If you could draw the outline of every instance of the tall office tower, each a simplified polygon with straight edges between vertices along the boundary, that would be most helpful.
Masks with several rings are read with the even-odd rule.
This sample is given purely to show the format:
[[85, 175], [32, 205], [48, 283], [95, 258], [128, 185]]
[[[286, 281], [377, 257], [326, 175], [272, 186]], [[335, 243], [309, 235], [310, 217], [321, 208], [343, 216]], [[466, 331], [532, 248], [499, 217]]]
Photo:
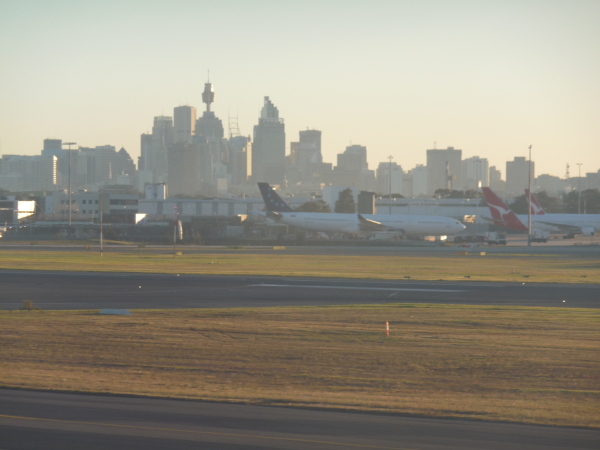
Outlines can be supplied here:
[[485, 187], [489, 186], [489, 180], [488, 176], [489, 172], [489, 161], [485, 158], [480, 158], [476, 156], [462, 160], [462, 185], [459, 189], [468, 190], [475, 190], [479, 187]]
[[248, 169], [251, 164], [251, 141], [249, 136], [232, 136], [229, 140], [229, 152], [230, 152], [228, 169], [231, 179], [231, 186], [240, 186], [247, 182], [248, 178]]
[[2, 155], [2, 172], [0, 175], [0, 189], [6, 189], [12, 192], [21, 191], [38, 191], [55, 190], [57, 186], [57, 157], [37, 155], [33, 156], [13, 155]]
[[62, 139], [44, 139], [43, 144], [43, 149], [41, 153], [44, 156], [54, 156], [61, 157], [63, 152], [62, 143]]
[[564, 180], [559, 177], [547, 174], [543, 174], [536, 177], [535, 182], [533, 186], [533, 191], [544, 191], [549, 195], [558, 197], [568, 192], [568, 182]]
[[290, 143], [289, 167], [288, 180], [292, 172], [296, 173], [297, 182], [310, 182], [321, 178], [323, 170], [323, 160], [321, 150], [321, 131], [317, 130], [305, 130], [299, 132], [299, 142], [294, 142]]
[[184, 142], [179, 142], [169, 146], [168, 157], [168, 180], [169, 178], [168, 189], [169, 197], [173, 197], [179, 194], [190, 195], [197, 195], [200, 190], [200, 186], [198, 172], [198, 158], [199, 154], [195, 144]]
[[[514, 161], [506, 161], [506, 193], [509, 195], [519, 196], [524, 194], [524, 190], [528, 188], [529, 180], [529, 161], [524, 157], [514, 157]], [[535, 176], [535, 164], [532, 160], [531, 165], [531, 180], [533, 184]]]
[[489, 169], [489, 186], [491, 190], [497, 193], [505, 193], [505, 182], [501, 176], [501, 171], [496, 168], [496, 166], [491, 166]]
[[374, 171], [368, 169], [367, 156], [367, 150], [365, 146], [356, 145], [352, 145], [347, 147], [343, 153], [337, 155], [337, 165], [333, 170], [333, 179], [334, 183], [343, 186], [356, 186], [359, 190], [374, 191], [376, 188], [375, 175]]
[[278, 110], [273, 104], [268, 97], [264, 97], [264, 103], [258, 125], [254, 125], [254, 135], [252, 153], [252, 174], [254, 181], [261, 182], [267, 182], [273, 184], [283, 184], [285, 177], [285, 128], [283, 119], [280, 119]]
[[196, 108], [188, 105], [174, 107], [174, 120], [175, 142], [192, 142], [192, 137], [195, 133], [196, 115]]
[[[98, 188], [102, 186], [117, 184], [128, 184], [133, 185], [135, 182], [136, 171], [135, 164], [127, 151], [122, 147], [118, 152], [114, 146], [107, 145], [91, 148], [81, 147], [79, 154], [74, 159], [87, 158], [87, 162], [77, 163], [82, 170], [84, 166], [94, 171], [85, 175], [87, 179], [83, 184]], [[91, 159], [93, 159], [93, 163], [89, 163]], [[75, 176], [82, 176], [81, 173]]]
[[402, 167], [395, 162], [380, 162], [376, 172], [377, 180], [377, 194], [382, 195], [388, 195], [390, 188], [390, 165], [391, 167], [391, 193], [404, 195], [404, 173]]
[[456, 149], [449, 147], [446, 149], [431, 149], [427, 150], [427, 170], [428, 194], [433, 195], [437, 189], [460, 189], [460, 184], [456, 184], [462, 179], [462, 150]]
[[141, 152], [139, 160], [138, 169], [143, 170], [150, 180], [154, 183], [162, 183], [167, 181], [167, 161], [168, 147], [174, 143], [174, 135], [173, 118], [166, 116], [156, 116], [154, 120], [151, 134], [141, 134]]

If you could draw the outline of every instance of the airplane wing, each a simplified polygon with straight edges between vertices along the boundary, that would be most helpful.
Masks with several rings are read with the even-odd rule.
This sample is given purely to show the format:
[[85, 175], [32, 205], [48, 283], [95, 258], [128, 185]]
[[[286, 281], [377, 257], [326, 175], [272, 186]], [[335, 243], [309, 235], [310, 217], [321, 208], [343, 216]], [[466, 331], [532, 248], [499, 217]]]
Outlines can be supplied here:
[[536, 224], [537, 223], [556, 227], [563, 231], [570, 232], [579, 232], [581, 231], [581, 227], [579, 226], [560, 223], [549, 222], [544, 220], [536, 220], [532, 223]]
[[365, 218], [365, 217], [360, 214], [358, 214], [359, 223], [359, 227], [361, 231], [371, 232], [382, 231], [395, 231], [400, 232], [404, 234], [404, 230], [399, 228], [390, 227], [380, 222]]
[[501, 226], [508, 227], [508, 222], [496, 219], [491, 218], [489, 217], [481, 216], [484, 220], [492, 223], [492, 224]]
[[388, 227], [379, 222], [373, 220], [367, 219], [359, 213], [358, 215], [359, 223], [359, 227], [361, 231], [384, 231], [388, 230]]
[[268, 211], [267, 213], [267, 217], [278, 221], [282, 219], [282, 215], [280, 213], [273, 211]]

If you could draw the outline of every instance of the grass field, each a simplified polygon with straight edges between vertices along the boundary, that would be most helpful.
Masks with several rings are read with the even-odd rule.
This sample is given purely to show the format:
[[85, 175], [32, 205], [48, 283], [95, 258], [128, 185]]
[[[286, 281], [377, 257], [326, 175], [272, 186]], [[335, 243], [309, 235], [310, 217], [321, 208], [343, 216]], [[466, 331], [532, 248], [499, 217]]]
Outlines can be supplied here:
[[366, 256], [314, 255], [290, 255], [275, 251], [271, 254], [215, 253], [184, 254], [174, 258], [172, 254], [159, 253], [150, 251], [105, 253], [101, 258], [97, 252], [85, 251], [41, 251], [32, 249], [25, 251], [0, 251], [0, 269], [18, 269], [138, 272], [157, 273], [224, 274], [360, 278], [385, 279], [454, 280], [532, 282], [600, 283], [600, 257], [579, 257], [560, 255], [467, 255], [426, 256], [404, 255]]
[[[569, 426], [600, 427], [600, 311], [588, 309], [417, 305], [290, 308], [134, 311], [132, 316], [102, 316], [90, 311], [0, 311], [0, 386], [173, 397], [272, 405], [283, 405], [412, 414], [436, 417], [459, 417]], [[384, 335], [384, 321], [390, 322], [390, 337]]]

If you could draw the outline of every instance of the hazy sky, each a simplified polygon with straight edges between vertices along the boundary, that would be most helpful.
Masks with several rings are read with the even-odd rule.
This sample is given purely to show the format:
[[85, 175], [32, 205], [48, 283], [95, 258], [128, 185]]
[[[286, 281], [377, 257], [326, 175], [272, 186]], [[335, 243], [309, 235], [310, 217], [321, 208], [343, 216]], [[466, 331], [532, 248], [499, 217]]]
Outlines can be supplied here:
[[285, 120], [287, 148], [306, 127], [323, 130], [323, 159], [336, 164], [336, 155], [351, 143], [365, 145], [372, 170], [390, 155], [406, 170], [425, 162], [425, 149], [452, 146], [463, 150], [463, 157], [485, 156], [505, 174], [505, 161], [526, 154], [531, 143], [537, 172], [564, 176], [566, 163], [571, 163], [571, 175], [577, 175], [577, 163], [583, 163], [582, 173], [600, 170], [600, 0], [417, 0], [413, 1], [357, 0], [248, 1], [154, 0], [134, 1], [0, 0], [0, 154], [39, 154], [44, 138], [59, 138], [86, 146], [108, 145], [124, 146], [138, 162], [140, 134], [151, 130], [154, 115], [171, 115], [175, 105], [190, 104], [202, 111], [201, 94], [209, 70], [217, 98], [212, 108], [227, 128], [228, 116], [238, 116], [242, 134], [251, 135], [265, 96], [269, 96]]

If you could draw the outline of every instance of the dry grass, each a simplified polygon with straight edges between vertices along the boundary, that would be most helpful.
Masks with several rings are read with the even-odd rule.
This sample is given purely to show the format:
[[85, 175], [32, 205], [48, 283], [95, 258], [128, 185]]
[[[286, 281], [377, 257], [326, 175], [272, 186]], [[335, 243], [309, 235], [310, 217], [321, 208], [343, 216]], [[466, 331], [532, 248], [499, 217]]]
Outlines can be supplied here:
[[555, 255], [538, 256], [524, 255], [511, 255], [461, 256], [453, 254], [442, 257], [438, 256], [393, 255], [379, 256], [299, 255], [286, 255], [275, 251], [271, 254], [212, 254], [208, 253], [186, 254], [175, 258], [171, 255], [143, 251], [139, 252], [106, 253], [101, 258], [97, 252], [81, 251], [0, 251], [0, 269], [17, 269], [146, 272], [157, 273], [220, 274], [265, 275], [388, 279], [409, 278], [420, 280], [462, 280], [481, 281], [589, 283], [600, 283], [600, 258], [590, 257]]
[[[600, 427], [600, 325], [600, 310], [501, 307], [412, 305], [346, 307], [135, 311], [132, 316], [102, 316], [82, 311], [24, 311], [0, 312], [0, 386], [118, 393], [252, 403], [360, 410], [573, 426]], [[390, 321], [391, 337], [384, 336], [384, 321]]]

